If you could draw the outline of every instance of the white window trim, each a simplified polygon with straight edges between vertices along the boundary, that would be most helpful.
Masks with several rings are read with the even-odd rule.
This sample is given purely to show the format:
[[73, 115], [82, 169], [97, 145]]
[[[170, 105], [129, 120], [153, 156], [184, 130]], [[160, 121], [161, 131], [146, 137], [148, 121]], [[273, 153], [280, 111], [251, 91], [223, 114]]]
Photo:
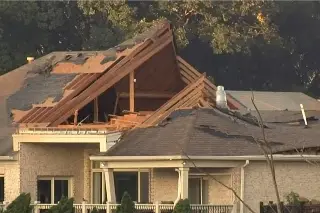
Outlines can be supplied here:
[[[73, 189], [72, 178], [70, 177], [38, 177], [37, 181], [38, 180], [50, 180], [51, 182], [51, 204], [54, 204], [54, 181], [57, 180], [67, 180], [68, 182], [68, 196], [69, 198], [73, 197]], [[38, 195], [38, 187], [37, 189], [37, 197]]]
[[[102, 203], [105, 199], [105, 178], [103, 169], [99, 168], [93, 168], [93, 165], [94, 161], [91, 161], [91, 191], [90, 189], [91, 193], [90, 199], [92, 204], [93, 202], [93, 173], [97, 172], [101, 172], [102, 174]], [[137, 172], [138, 174], [138, 202], [141, 202], [141, 193], [140, 188], [141, 172], [148, 172], [149, 174], [149, 188], [150, 186], [150, 175], [151, 170], [149, 169], [113, 169], [113, 172]], [[150, 188], [149, 191], [150, 193]]]

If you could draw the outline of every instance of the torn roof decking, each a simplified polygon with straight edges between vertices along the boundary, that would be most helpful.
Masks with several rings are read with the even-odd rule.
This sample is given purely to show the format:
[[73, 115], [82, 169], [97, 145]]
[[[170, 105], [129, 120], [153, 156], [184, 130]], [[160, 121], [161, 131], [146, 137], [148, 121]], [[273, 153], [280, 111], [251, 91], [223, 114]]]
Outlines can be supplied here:
[[[56, 75], [74, 75], [74, 73], [81, 73], [76, 76], [73, 81], [66, 85], [65, 90], [70, 90], [69, 94], [67, 94], [65, 98], [56, 104], [53, 109], [50, 110], [43, 114], [43, 116], [40, 116], [38, 120], [33, 120], [33, 123], [44, 123], [44, 121], [50, 122], [58, 118], [53, 118], [49, 115], [55, 114], [56, 111], [65, 105], [91, 84], [102, 76], [108, 68], [114, 68], [117, 66], [119, 67], [127, 62], [131, 59], [130, 57], [126, 58], [126, 56], [136, 52], [137, 48], [141, 49], [147, 40], [156, 34], [157, 32], [165, 27], [165, 23], [158, 23], [149, 30], [133, 39], [127, 41], [107, 51], [101, 51], [94, 55], [89, 57], [83, 54], [72, 55], [66, 54], [64, 59], [55, 66], [52, 73]], [[77, 59], [72, 59], [75, 57], [79, 57], [80, 56], [81, 58], [78, 63], [74, 65], [73, 62]], [[86, 72], [89, 68], [91, 71]], [[115, 51], [123, 51], [118, 53]], [[113, 53], [115, 57], [111, 57]], [[96, 71], [94, 74], [92, 70]], [[71, 67], [73, 69], [68, 69]]]
[[[107, 51], [102, 51], [89, 55], [80, 52], [73, 54], [64, 54], [64, 57], [57, 61], [51, 72], [52, 76], [58, 75], [63, 76], [72, 76], [72, 80], [68, 82], [63, 86], [64, 90], [60, 88], [64, 93], [63, 98], [60, 96], [53, 98], [56, 102], [53, 106], [42, 106], [46, 109], [41, 109], [38, 115], [34, 117], [35, 109], [29, 112], [19, 123], [27, 123], [29, 127], [40, 126], [49, 126], [53, 127], [62, 123], [72, 115], [75, 110], [79, 110], [107, 89], [114, 86], [117, 91], [128, 91], [128, 75], [130, 71], [140, 67], [135, 71], [138, 81], [136, 84], [136, 93], [155, 90], [159, 90], [160, 86], [155, 81], [154, 83], [141, 74], [145, 73], [143, 66], [150, 64], [162, 64], [161, 68], [165, 70], [171, 70], [171, 75], [177, 75], [177, 77], [171, 77], [169, 81], [162, 81], [163, 92], [170, 92], [177, 93], [184, 87], [197, 79], [201, 74], [186, 62], [179, 57], [175, 58], [175, 53], [171, 28], [167, 22], [162, 22], [143, 34], [139, 35], [135, 39], [129, 40]], [[212, 107], [208, 102], [214, 103], [215, 91], [216, 87], [207, 79], [205, 79], [204, 87], [200, 102], [202, 106]], [[161, 59], [161, 57], [153, 57], [157, 54], [169, 54], [162, 49], [173, 48], [174, 54], [172, 58], [175, 67], [165, 67], [163, 61], [151, 62], [157, 58]], [[154, 69], [153, 71], [149, 71], [153, 76], [160, 75], [157, 79], [163, 78], [164, 74], [160, 72], [161, 70]], [[239, 108], [232, 98], [228, 97], [228, 104], [232, 109]], [[127, 104], [128, 99], [120, 99], [118, 103]], [[176, 87], [168, 90], [169, 86], [176, 83]], [[170, 99], [158, 99], [159, 104], [160, 103]], [[150, 67], [145, 68], [150, 70]], [[178, 84], [181, 80], [181, 85]]]

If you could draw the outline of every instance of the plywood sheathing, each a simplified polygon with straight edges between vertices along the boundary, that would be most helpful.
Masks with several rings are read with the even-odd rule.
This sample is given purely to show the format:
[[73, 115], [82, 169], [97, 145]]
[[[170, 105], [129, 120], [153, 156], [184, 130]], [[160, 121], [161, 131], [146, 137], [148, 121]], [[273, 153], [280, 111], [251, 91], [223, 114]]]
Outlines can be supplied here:
[[52, 114], [50, 126], [54, 126], [58, 125], [68, 118], [73, 112], [75, 107], [79, 109], [83, 107], [90, 102], [93, 98], [97, 96], [112, 86], [124, 77], [130, 73], [130, 71], [134, 70], [142, 64], [156, 53], [160, 51], [165, 47], [172, 42], [172, 34], [171, 30], [165, 29], [161, 29], [169, 31], [160, 38], [153, 41], [153, 39], [149, 39], [146, 41], [136, 49], [128, 56], [115, 65], [97, 80], [78, 96], [63, 106], [56, 110], [56, 113]]
[[[105, 53], [100, 53], [94, 56], [88, 57], [84, 64], [77, 64], [70, 62], [65, 61], [61, 62], [60, 62], [54, 67], [53, 72], [54, 73], [78, 73], [76, 74], [83, 73], [101, 73], [105, 71], [109, 66], [111, 66], [114, 61], [129, 54], [132, 51], [140, 45], [141, 44], [136, 45], [130, 49], [123, 50], [122, 52], [114, 52], [113, 54], [113, 50], [106, 51]], [[106, 58], [109, 58], [109, 60], [105, 61]]]
[[[172, 45], [169, 45], [161, 51], [153, 56], [135, 71], [135, 80], [136, 78], [135, 87], [135, 91], [143, 93], [143, 92], [154, 93], [169, 92], [176, 93], [185, 87], [185, 83], [181, 80], [175, 57], [174, 52]], [[129, 91], [129, 77], [125, 77], [115, 85], [116, 90], [120, 93]]]

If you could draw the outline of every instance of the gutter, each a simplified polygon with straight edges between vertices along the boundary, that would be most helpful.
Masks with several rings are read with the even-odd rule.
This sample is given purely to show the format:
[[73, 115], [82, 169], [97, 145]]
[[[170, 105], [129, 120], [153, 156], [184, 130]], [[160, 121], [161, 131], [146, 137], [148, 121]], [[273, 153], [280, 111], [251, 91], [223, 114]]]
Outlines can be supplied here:
[[[101, 156], [98, 155], [94, 156], [90, 156], [90, 160], [97, 161], [129, 161], [127, 160], [134, 161], [146, 161], [169, 160], [187, 160], [185, 161], [192, 160], [213, 160], [236, 161], [244, 161], [248, 160], [253, 161], [265, 161], [266, 159], [264, 155], [241, 156], [187, 156], [133, 156]], [[274, 154], [273, 157], [275, 161], [296, 161], [315, 160], [319, 160], [320, 162], [320, 155], [290, 155]]]
[[[248, 164], [249, 166], [250, 161], [248, 160], [246, 160], [246, 163], [242, 166], [241, 167], [241, 188], [240, 197], [243, 202], [244, 198], [244, 176], [245, 178], [244, 173], [244, 169]], [[240, 213], [244, 213], [244, 205], [240, 200]]]
[[16, 160], [14, 156], [0, 156], [0, 161], [12, 161]]

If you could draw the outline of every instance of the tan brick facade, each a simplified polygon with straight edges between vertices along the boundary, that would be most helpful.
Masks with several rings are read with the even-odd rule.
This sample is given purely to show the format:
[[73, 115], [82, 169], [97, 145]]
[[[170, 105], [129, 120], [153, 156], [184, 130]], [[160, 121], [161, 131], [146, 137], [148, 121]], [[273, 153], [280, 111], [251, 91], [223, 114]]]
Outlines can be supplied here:
[[5, 177], [4, 178], [4, 200], [9, 202], [15, 199], [20, 193], [20, 176], [19, 165], [18, 161], [2, 161], [4, 162], [0, 162], [0, 175]]
[[[305, 197], [309, 199], [315, 199], [320, 200], [320, 167], [315, 165], [311, 165], [305, 162], [278, 162], [275, 164], [276, 172], [276, 177], [280, 193], [280, 198], [284, 200], [285, 195], [293, 191], [297, 193], [301, 196]], [[266, 164], [262, 162], [251, 162], [245, 169], [245, 201], [257, 211], [259, 207], [259, 201], [267, 202], [270, 201], [275, 201], [275, 195], [271, 177], [270, 172]]]
[[[178, 187], [178, 173], [172, 169], [153, 169], [151, 177], [151, 202], [160, 201], [175, 201], [177, 197]], [[233, 200], [233, 196], [232, 192], [228, 190], [214, 180], [209, 178], [208, 181], [208, 199], [209, 203], [214, 204], [232, 204]], [[229, 186], [233, 186], [233, 177], [232, 170], [222, 170], [223, 174], [219, 175], [213, 175], [216, 179]], [[211, 170], [206, 170], [209, 172]], [[218, 170], [213, 170], [216, 172]], [[228, 173], [224, 173], [227, 171]]]
[[71, 178], [73, 193], [76, 202], [81, 203], [83, 198], [90, 200], [90, 174], [91, 170], [89, 156], [90, 151], [86, 150], [84, 145], [76, 144], [42, 144], [22, 143], [20, 146], [20, 167], [21, 165], [20, 176], [21, 180], [20, 185], [20, 192], [30, 192], [33, 201], [37, 199], [37, 177], [67, 177]]

